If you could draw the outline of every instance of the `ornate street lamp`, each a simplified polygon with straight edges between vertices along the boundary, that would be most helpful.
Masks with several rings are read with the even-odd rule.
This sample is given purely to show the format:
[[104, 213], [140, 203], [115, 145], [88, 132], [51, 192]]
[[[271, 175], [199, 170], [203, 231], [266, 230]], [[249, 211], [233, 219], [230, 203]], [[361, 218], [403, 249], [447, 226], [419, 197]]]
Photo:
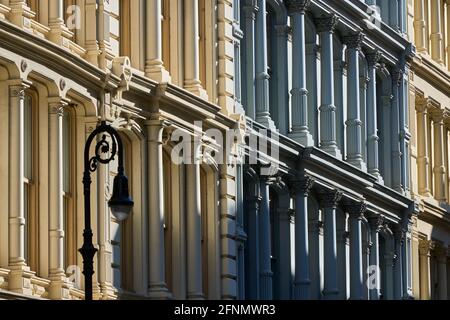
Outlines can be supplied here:
[[[84, 171], [83, 180], [85, 204], [85, 229], [83, 234], [84, 242], [82, 247], [79, 251], [83, 257], [83, 273], [85, 277], [85, 300], [91, 301], [93, 299], [92, 286], [92, 277], [94, 273], [93, 264], [93, 259], [97, 251], [92, 242], [93, 233], [91, 227], [90, 197], [91, 173], [96, 171], [100, 164], [107, 164], [114, 160], [116, 155], [118, 155], [118, 173], [114, 180], [112, 196], [108, 203], [112, 213], [119, 221], [125, 220], [129, 215], [134, 204], [129, 195], [128, 180], [124, 173], [123, 160], [123, 146], [122, 141], [117, 131], [103, 120], [100, 125], [91, 133], [86, 142], [84, 154]], [[89, 153], [92, 142], [99, 134], [103, 134], [101, 140], [96, 144], [94, 157], [90, 158]], [[107, 134], [111, 137], [111, 142], [107, 140]]]

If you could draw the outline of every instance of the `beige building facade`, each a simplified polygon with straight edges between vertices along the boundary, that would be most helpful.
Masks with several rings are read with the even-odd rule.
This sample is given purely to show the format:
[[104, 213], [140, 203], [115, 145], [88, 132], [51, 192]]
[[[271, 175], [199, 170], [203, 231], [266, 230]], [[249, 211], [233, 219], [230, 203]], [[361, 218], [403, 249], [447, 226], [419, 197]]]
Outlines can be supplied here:
[[450, 173], [450, 28], [450, 2], [442, 0], [409, 0], [408, 5], [408, 37], [415, 43], [417, 54], [413, 61], [410, 79], [410, 123], [412, 136], [411, 143], [412, 196], [420, 202], [420, 211], [413, 229], [413, 291], [416, 299], [437, 299], [446, 300], [450, 299], [450, 265], [449, 261], [450, 251], [450, 195], [449, 191]]
[[[131, 218], [121, 225], [113, 219], [107, 205], [117, 164], [101, 167], [93, 177], [92, 194], [94, 242], [99, 251], [95, 259], [94, 299], [134, 298], [220, 299], [236, 298], [235, 191], [235, 164], [224, 165], [204, 158], [192, 164], [175, 165], [170, 156], [177, 142], [171, 138], [177, 131], [194, 138], [194, 120], [203, 122], [203, 130], [214, 129], [224, 134], [231, 129], [239, 128], [240, 115], [235, 114], [233, 74], [232, 6], [228, 1], [188, 0], [113, 0], [107, 1], [85, 0], [1, 0], [0, 5], [0, 109], [2, 156], [0, 162], [0, 174], [2, 181], [0, 201], [5, 205], [0, 214], [0, 290], [38, 298], [63, 299], [83, 299], [82, 260], [77, 250], [81, 247], [84, 216], [82, 179], [84, 142], [102, 118], [119, 130], [125, 145], [125, 164], [135, 205]], [[205, 144], [197, 130], [202, 148]]]

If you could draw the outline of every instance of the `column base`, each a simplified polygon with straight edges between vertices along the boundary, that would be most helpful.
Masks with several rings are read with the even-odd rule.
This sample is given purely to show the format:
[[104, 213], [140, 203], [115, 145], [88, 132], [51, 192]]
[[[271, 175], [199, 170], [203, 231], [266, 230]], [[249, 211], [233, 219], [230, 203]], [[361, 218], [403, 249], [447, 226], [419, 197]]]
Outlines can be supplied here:
[[145, 69], [145, 75], [153, 80], [158, 82], [161, 83], [170, 83], [171, 81], [171, 77], [168, 71], [162, 66], [154, 67], [156, 66], [147, 66]]
[[273, 120], [268, 116], [259, 116], [261, 117], [256, 116], [256, 122], [257, 122], [264, 126], [268, 129], [273, 130], [271, 131], [276, 131], [277, 129], [275, 124]]
[[31, 272], [29, 267], [25, 266], [14, 266], [10, 268], [11, 270], [8, 277], [9, 291], [16, 293], [21, 294], [32, 296], [33, 295], [33, 291], [31, 283], [31, 278], [36, 274], [33, 272]]
[[324, 300], [339, 300], [339, 290], [337, 289], [324, 289], [323, 292]]
[[348, 159], [347, 162], [355, 167], [356, 167], [361, 170], [367, 172], [367, 167], [365, 162], [361, 159]]
[[71, 286], [71, 285], [67, 280], [66, 276], [63, 274], [57, 274], [53, 275], [50, 275], [49, 280], [50, 278], [51, 282], [49, 289], [49, 298], [53, 300], [69, 300], [70, 298], [69, 293]]
[[93, 286], [93, 297], [94, 299], [103, 300], [113, 300], [117, 299], [117, 291], [113, 286], [111, 283], [101, 283], [97, 290], [94, 288], [97, 286]]
[[294, 283], [294, 299], [299, 300], [309, 300], [310, 298], [310, 286], [311, 282], [309, 280], [305, 280], [303, 281]]
[[153, 284], [149, 287], [147, 295], [150, 299], [159, 299], [164, 300], [173, 299], [172, 295], [169, 291], [166, 284], [165, 283], [162, 283], [158, 284]]
[[288, 135], [292, 139], [305, 147], [311, 147], [315, 145], [314, 140], [312, 136], [309, 132], [294, 132]]
[[202, 84], [196, 83], [198, 84], [185, 84], [184, 88], [188, 91], [192, 93], [205, 100], [209, 100], [208, 95], [206, 91], [201, 85]]
[[187, 295], [187, 299], [190, 300], [205, 300], [205, 297], [203, 293], [188, 293]]
[[54, 43], [66, 48], [69, 48], [69, 39], [73, 37], [73, 33], [68, 30], [64, 25], [57, 23], [53, 24], [49, 24], [50, 30], [48, 34], [48, 39]]
[[337, 145], [331, 145], [329, 146], [322, 146], [320, 149], [325, 152], [331, 155], [336, 158], [341, 159], [342, 159], [342, 154], [340, 150]]

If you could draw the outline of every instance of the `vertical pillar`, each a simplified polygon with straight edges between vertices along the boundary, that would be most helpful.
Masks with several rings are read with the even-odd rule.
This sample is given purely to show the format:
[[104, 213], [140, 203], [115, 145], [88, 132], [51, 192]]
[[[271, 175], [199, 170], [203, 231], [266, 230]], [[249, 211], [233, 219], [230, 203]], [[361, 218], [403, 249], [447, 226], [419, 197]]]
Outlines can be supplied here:
[[9, 15], [9, 19], [12, 23], [21, 28], [30, 29], [31, 25], [30, 24], [30, 19], [34, 18], [35, 15], [30, 9], [27, 5], [27, 0], [9, 0], [9, 4], [10, 10]]
[[273, 285], [272, 280], [273, 274], [271, 268], [271, 239], [270, 234], [271, 234], [269, 194], [269, 189], [270, 181], [268, 176], [260, 176], [260, 182], [261, 204], [259, 215], [259, 241], [260, 251], [259, 255], [260, 277], [260, 299], [265, 300], [271, 300], [273, 297]]
[[280, 133], [287, 135], [290, 131], [289, 124], [289, 101], [288, 78], [288, 39], [289, 27], [285, 24], [275, 26], [277, 55], [275, 70], [274, 70], [277, 81], [277, 94], [276, 101], [278, 105], [276, 107], [277, 115], [272, 115], [277, 121], [277, 126]]
[[321, 85], [322, 103], [320, 107], [320, 120], [321, 124], [320, 129], [320, 136], [321, 140], [320, 145], [323, 150], [338, 158], [342, 158], [342, 155], [338, 147], [336, 139], [336, 110], [334, 92], [334, 68], [333, 45], [333, 34], [338, 22], [338, 16], [334, 15], [330, 17], [316, 19], [317, 30], [320, 34], [321, 40]]
[[147, 133], [148, 167], [148, 183], [149, 215], [148, 219], [149, 223], [149, 255], [150, 259], [149, 274], [149, 284], [148, 293], [151, 298], [168, 298], [171, 296], [167, 288], [165, 276], [165, 254], [164, 231], [164, 207], [163, 164], [163, 143], [162, 138], [164, 126], [164, 122], [159, 119], [159, 115], [155, 114], [145, 124]]
[[348, 94], [347, 127], [347, 161], [351, 164], [362, 170], [365, 170], [365, 164], [362, 155], [362, 123], [360, 117], [360, 90], [359, 55], [364, 38], [364, 34], [358, 32], [357, 34], [344, 37], [344, 42], [347, 46], [348, 54]]
[[447, 67], [449, 71], [450, 69], [450, 23], [447, 22], [450, 21], [450, 1], [448, 0], [444, 0], [445, 2], [447, 17], [447, 21], [446, 25], [447, 29], [443, 31], [446, 33], [447, 37], [446, 42], [447, 40], [447, 46], [446, 50], [447, 54]]
[[[162, 0], [146, 0], [146, 34], [146, 55], [145, 72], [147, 76], [156, 81], [161, 82], [170, 82], [171, 78], [168, 72], [164, 67], [162, 57], [162, 20], [161, 16], [162, 10]], [[189, 37], [194, 37], [194, 34], [190, 34]], [[189, 1], [186, 1], [187, 6]], [[188, 39], [187, 43], [189, 43]]]
[[377, 216], [379, 217], [370, 218], [369, 221], [371, 235], [372, 247], [371, 246], [369, 261], [371, 266], [376, 266], [375, 273], [375, 280], [374, 287], [369, 288], [370, 300], [380, 300], [381, 290], [380, 263], [379, 246], [379, 232], [381, 231], [383, 220], [381, 216]]
[[391, 131], [390, 135], [391, 141], [391, 169], [392, 176], [391, 187], [399, 193], [404, 193], [401, 176], [402, 177], [401, 163], [402, 157], [400, 142], [400, 114], [401, 108], [399, 92], [401, 79], [402, 79], [402, 71], [398, 69], [392, 74], [392, 84], [393, 96], [391, 108], [390, 112], [391, 114]]
[[202, 255], [201, 238], [202, 234], [201, 215], [201, 197], [200, 174], [200, 165], [195, 163], [186, 165], [186, 183], [187, 199], [186, 198], [187, 213], [186, 221], [187, 227], [187, 272], [188, 276], [187, 291], [187, 299], [204, 299], [204, 296], [202, 284]]
[[414, 24], [415, 42], [418, 52], [426, 52], [427, 48], [427, 34], [426, 23], [425, 18], [427, 13], [425, 10], [425, 0], [417, 0], [413, 2], [415, 6], [414, 11]]
[[378, 63], [381, 56], [379, 52], [376, 51], [367, 55], [369, 81], [367, 91], [367, 133], [368, 145], [367, 150], [368, 172], [369, 173], [377, 177], [378, 181], [382, 183], [383, 179], [380, 173], [379, 166], [379, 148], [378, 125], [377, 117], [378, 113], [377, 106], [378, 106], [377, 95], [377, 88], [376, 71], [378, 67]]
[[292, 97], [292, 132], [291, 137], [298, 142], [306, 146], [313, 146], [314, 142], [308, 127], [308, 105], [307, 101], [308, 91], [306, 88], [306, 61], [305, 18], [306, 10], [310, 3], [310, 0], [290, 0], [286, 2], [291, 19], [292, 31], [292, 78], [292, 89], [291, 93]]
[[245, 60], [243, 61], [245, 66], [244, 76], [243, 78], [245, 85], [242, 91], [244, 104], [246, 111], [246, 115], [252, 119], [256, 119], [255, 100], [255, 22], [257, 9], [255, 0], [243, 6], [244, 24], [244, 46]]
[[431, 251], [432, 242], [427, 240], [419, 240], [419, 253], [420, 275], [419, 273], [420, 281], [420, 300], [431, 300], [431, 275], [430, 262], [431, 256], [430, 249]]
[[295, 195], [295, 268], [294, 291], [294, 299], [308, 300], [311, 295], [310, 289], [311, 285], [309, 265], [310, 265], [309, 247], [308, 208], [307, 199], [315, 181], [308, 176], [293, 183], [293, 188]]
[[255, 197], [247, 198], [246, 200], [248, 204], [248, 225], [247, 236], [248, 238], [246, 246], [247, 254], [248, 259], [246, 261], [248, 265], [248, 272], [246, 276], [248, 281], [248, 285], [247, 298], [250, 299], [255, 300], [259, 299], [259, 253], [260, 249], [259, 242], [259, 212], [260, 204], [262, 199], [258, 196], [253, 196]]
[[[276, 270], [274, 270], [275, 276], [274, 283], [276, 295], [275, 298], [282, 300], [287, 300], [291, 299], [292, 286], [291, 255], [291, 218], [292, 210], [287, 207], [282, 207], [277, 209], [276, 213], [278, 221], [274, 224], [277, 226], [277, 232], [274, 236], [274, 240], [276, 248], [274, 248], [277, 259]], [[290, 205], [290, 197], [287, 197], [287, 205]]]
[[431, 190], [429, 184], [429, 168], [430, 164], [428, 139], [430, 132], [428, 132], [428, 126], [427, 122], [428, 116], [428, 103], [427, 99], [421, 98], [419, 96], [416, 100], [417, 122], [417, 131], [418, 159], [418, 189], [420, 194], [426, 197], [431, 196]]
[[446, 171], [444, 163], [444, 118], [443, 111], [439, 109], [432, 112], [432, 116], [434, 129], [434, 166], [433, 170], [434, 174], [434, 198], [440, 201], [446, 201], [445, 188], [445, 175]]
[[342, 197], [342, 192], [335, 190], [328, 193], [323, 194], [322, 199], [324, 226], [324, 263], [325, 267], [324, 274], [324, 288], [323, 293], [325, 299], [332, 300], [337, 299], [339, 293], [337, 277], [338, 277], [337, 270], [337, 254], [336, 231], [336, 211], [338, 204]]
[[276, 128], [270, 116], [269, 99], [269, 82], [267, 49], [268, 50], [267, 36], [266, 1], [264, 0], [258, 0], [258, 10], [256, 14], [256, 33], [255, 46], [256, 48], [255, 55], [256, 89], [256, 121], [262, 124], [268, 128]]
[[404, 240], [404, 234], [402, 229], [398, 226], [394, 233], [394, 250], [395, 255], [394, 262], [394, 279], [393, 277], [394, 285], [394, 299], [399, 300], [403, 299], [403, 267], [402, 265], [403, 261], [402, 248]]
[[399, 31], [400, 31], [399, 18], [399, 1], [401, 0], [389, 0], [389, 24], [394, 30]]
[[437, 263], [438, 279], [438, 294], [439, 300], [446, 300], [448, 299], [447, 294], [447, 252], [446, 248], [441, 245], [436, 248]]
[[52, 282], [50, 288], [50, 298], [55, 299], [60, 299], [64, 297], [63, 286], [65, 279], [64, 263], [63, 259], [64, 255], [64, 246], [63, 187], [63, 174], [62, 127], [63, 105], [59, 98], [55, 98], [56, 101], [49, 101], [49, 167], [53, 169], [49, 171], [49, 230], [50, 228], [49, 241], [49, 277]]
[[85, 41], [86, 57], [87, 61], [96, 66], [99, 66], [98, 60], [98, 56], [100, 52], [99, 47], [97, 36], [98, 31], [97, 18], [97, 0], [85, 0], [85, 16], [84, 23], [83, 27], [85, 31]]
[[199, 9], [198, 0], [184, 0], [184, 49], [185, 59], [184, 63], [185, 75], [184, 85], [185, 89], [207, 100], [208, 98], [206, 91], [202, 86], [200, 79], [200, 63], [205, 63], [204, 61], [200, 62], [199, 21]]
[[48, 37], [49, 37], [49, 40], [60, 45], [68, 46], [68, 40], [72, 35], [65, 25], [64, 20], [64, 0], [54, 0], [48, 2], [48, 8], [49, 16], [48, 25], [50, 29]]
[[442, 8], [443, 8], [441, 0], [435, 0], [430, 2], [431, 8], [430, 12], [431, 14], [430, 18], [431, 26], [431, 36], [430, 34], [431, 42], [431, 55], [434, 60], [439, 63], [445, 63], [443, 55], [444, 52], [443, 41], [442, 19], [441, 16], [442, 12]]
[[366, 207], [366, 203], [362, 202], [361, 203], [353, 204], [347, 206], [347, 210], [349, 214], [350, 232], [350, 299], [355, 300], [364, 300], [363, 267], [363, 260], [362, 253], [363, 249], [362, 244], [362, 221]]
[[9, 219], [9, 267], [11, 271], [9, 278], [9, 290], [14, 292], [31, 294], [31, 289], [30, 280], [31, 274], [26, 264], [25, 249], [25, 225], [26, 223], [24, 213], [24, 185], [23, 181], [24, 175], [24, 108], [25, 90], [29, 87], [20, 80], [11, 83], [9, 89], [9, 100], [10, 116], [9, 121], [10, 125], [9, 138], [9, 192], [10, 196]]

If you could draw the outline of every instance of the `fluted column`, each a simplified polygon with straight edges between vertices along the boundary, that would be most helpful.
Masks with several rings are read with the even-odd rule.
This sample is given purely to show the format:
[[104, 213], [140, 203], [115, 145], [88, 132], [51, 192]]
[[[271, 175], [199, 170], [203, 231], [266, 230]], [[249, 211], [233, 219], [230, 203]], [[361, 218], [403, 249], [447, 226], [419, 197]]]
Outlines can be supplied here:
[[18, 80], [10, 82], [9, 91], [9, 127], [9, 184], [9, 245], [8, 249], [9, 261], [9, 268], [8, 289], [14, 292], [31, 295], [31, 278], [32, 274], [27, 266], [25, 254], [25, 225], [29, 222], [25, 221], [24, 200], [24, 109], [25, 90], [29, 87], [24, 82]]
[[323, 150], [338, 158], [342, 158], [342, 155], [338, 147], [336, 139], [336, 110], [334, 92], [334, 68], [333, 45], [333, 34], [338, 22], [338, 16], [334, 15], [330, 17], [316, 19], [317, 30], [320, 34], [321, 42], [321, 85], [322, 103], [320, 107], [320, 120], [321, 124], [320, 129], [321, 130], [320, 134], [321, 140], [320, 145]]
[[277, 105], [275, 109], [277, 114], [273, 114], [272, 116], [276, 121], [279, 132], [286, 135], [290, 132], [289, 119], [289, 102], [288, 79], [288, 41], [289, 27], [285, 24], [275, 26], [276, 40], [276, 48], [277, 46], [276, 59], [274, 69], [275, 78], [277, 79], [277, 94], [276, 101]]
[[310, 289], [311, 283], [309, 266], [310, 262], [309, 252], [308, 207], [307, 199], [315, 181], [308, 177], [304, 178], [293, 182], [292, 184], [295, 196], [295, 269], [294, 292], [294, 299], [306, 300], [310, 298]]
[[269, 188], [270, 182], [269, 177], [265, 176], [260, 177], [260, 182], [261, 204], [259, 214], [259, 244], [260, 250], [259, 254], [260, 280], [260, 299], [265, 300], [271, 300], [273, 297], [273, 280], [272, 282], [273, 274], [271, 268], [271, 241], [270, 236], [271, 232], [270, 215], [270, 205]]
[[402, 230], [398, 227], [394, 232], [394, 248], [395, 252], [394, 265], [394, 279], [393, 277], [394, 285], [394, 299], [399, 300], [403, 299], [403, 265], [402, 267], [403, 259], [402, 248], [404, 240], [404, 234]]
[[[145, 4], [146, 4], [145, 18], [146, 24], [146, 57], [145, 72], [147, 76], [158, 82], [170, 82], [171, 78], [168, 72], [164, 67], [162, 57], [162, 23], [161, 14], [162, 0], [146, 0]], [[190, 37], [194, 37], [193, 33]]]
[[187, 214], [186, 218], [187, 230], [187, 275], [188, 280], [187, 287], [187, 299], [204, 299], [204, 296], [202, 284], [202, 253], [201, 240], [202, 236], [201, 213], [201, 197], [200, 174], [200, 164], [190, 164], [186, 166], [186, 187], [187, 195], [186, 200]]
[[292, 32], [292, 88], [291, 92], [292, 98], [292, 132], [290, 136], [295, 140], [305, 146], [313, 146], [314, 142], [308, 127], [308, 92], [306, 84], [306, 60], [305, 19], [305, 12], [310, 3], [310, 0], [288, 0], [286, 3], [291, 20]]
[[433, 123], [434, 131], [434, 139], [433, 143], [434, 149], [434, 166], [433, 170], [434, 174], [434, 198], [441, 201], [446, 201], [445, 188], [445, 179], [446, 171], [444, 163], [444, 125], [443, 110], [435, 110], [432, 114]]
[[431, 296], [431, 276], [430, 263], [431, 255], [430, 250], [432, 246], [432, 242], [427, 240], [419, 240], [419, 253], [420, 275], [419, 273], [420, 281], [420, 300], [430, 300]]
[[375, 287], [370, 289], [369, 294], [370, 292], [370, 300], [379, 300], [381, 293], [381, 288], [380, 265], [380, 249], [379, 234], [382, 228], [383, 219], [380, 215], [379, 217], [370, 218], [369, 221], [371, 236], [372, 246], [370, 252], [369, 262], [370, 266], [376, 266], [375, 275]]
[[[148, 183], [149, 215], [148, 219], [149, 227], [149, 255], [150, 259], [149, 274], [149, 284], [148, 293], [151, 298], [167, 298], [171, 296], [167, 288], [165, 276], [165, 254], [164, 231], [164, 214], [163, 155], [163, 143], [162, 139], [164, 126], [164, 122], [160, 120], [159, 115], [155, 114], [145, 124], [147, 135]], [[191, 210], [187, 216], [192, 214]], [[191, 191], [196, 192], [196, 188]]]
[[364, 300], [363, 268], [362, 245], [362, 221], [366, 207], [366, 203], [362, 202], [361, 203], [353, 204], [346, 206], [347, 211], [349, 215], [350, 231], [350, 299], [355, 300]]
[[49, 171], [49, 239], [49, 278], [53, 281], [50, 290], [50, 297], [53, 299], [59, 299], [63, 297], [62, 286], [65, 277], [64, 264], [64, 244], [63, 189], [63, 146], [62, 123], [63, 109], [64, 105], [58, 97], [54, 100], [49, 102], [49, 156], [48, 161], [49, 167], [53, 169]]
[[380, 173], [379, 166], [379, 146], [378, 125], [378, 121], [377, 117], [378, 113], [377, 88], [376, 71], [378, 67], [378, 63], [381, 56], [379, 52], [376, 51], [367, 55], [369, 79], [367, 91], [367, 150], [368, 172], [369, 173], [377, 177], [378, 181], [382, 183], [383, 179]]
[[259, 242], [259, 214], [260, 204], [262, 199], [258, 196], [253, 196], [255, 197], [246, 198], [248, 214], [248, 224], [247, 237], [246, 250], [248, 253], [248, 273], [246, 274], [246, 278], [248, 282], [248, 289], [246, 292], [248, 299], [255, 300], [259, 299], [259, 253], [260, 249]]
[[444, 63], [444, 59], [443, 54], [444, 53], [443, 40], [442, 20], [441, 16], [442, 12], [442, 0], [435, 0], [430, 2], [431, 8], [430, 12], [431, 16], [430, 15], [431, 33], [430, 37], [431, 39], [431, 55], [434, 60], [439, 63]]
[[205, 63], [204, 61], [200, 61], [199, 49], [199, 11], [198, 0], [184, 0], [184, 70], [185, 74], [184, 75], [184, 88], [189, 91], [205, 99], [208, 98], [207, 94], [200, 80], [200, 63]]
[[52, 41], [60, 45], [68, 46], [68, 40], [72, 35], [65, 25], [64, 20], [64, 0], [54, 0], [52, 1], [48, 1], [48, 17], [49, 17], [48, 21], [48, 25], [50, 29], [48, 37], [50, 41]]
[[416, 98], [417, 124], [417, 138], [418, 156], [417, 160], [418, 170], [418, 188], [419, 194], [427, 197], [431, 196], [431, 190], [429, 184], [429, 168], [430, 164], [428, 139], [430, 132], [428, 132], [428, 103], [427, 99], [421, 98]]
[[357, 34], [344, 37], [344, 42], [347, 46], [348, 56], [348, 94], [347, 127], [347, 161], [353, 165], [360, 169], [365, 170], [365, 164], [362, 155], [362, 125], [360, 111], [360, 90], [359, 55], [364, 38], [364, 34], [358, 32]]
[[446, 248], [442, 246], [438, 246], [435, 251], [436, 253], [437, 258], [438, 284], [439, 282], [438, 289], [438, 294], [439, 300], [448, 300], [447, 283], [447, 250]]
[[393, 95], [391, 109], [391, 132], [390, 136], [391, 140], [391, 162], [392, 166], [391, 170], [392, 176], [391, 187], [399, 193], [403, 193], [404, 187], [402, 184], [402, 157], [400, 141], [400, 118], [401, 106], [399, 93], [400, 89], [400, 85], [402, 78], [402, 71], [397, 69], [392, 75], [392, 87]]
[[9, 186], [10, 200], [9, 223], [9, 267], [22, 267], [26, 266], [25, 256], [25, 230], [24, 203], [24, 185], [23, 181], [24, 175], [24, 108], [25, 90], [27, 86], [20, 83], [9, 86], [9, 101], [10, 115], [9, 122], [10, 126], [9, 151]]
[[338, 291], [337, 256], [336, 229], [336, 211], [338, 204], [342, 197], [342, 192], [336, 190], [322, 195], [322, 201], [324, 225], [324, 264], [325, 268], [324, 273], [324, 287], [323, 294], [325, 299], [333, 300], [338, 298], [339, 290]]
[[415, 6], [414, 11], [414, 20], [415, 42], [418, 52], [425, 52], [427, 49], [426, 41], [427, 37], [426, 23], [425, 18], [427, 14], [425, 10], [425, 0], [415, 0], [414, 3]]
[[256, 0], [252, 0], [245, 4], [242, 9], [244, 18], [244, 45], [245, 61], [244, 59], [245, 70], [243, 78], [243, 82], [245, 83], [242, 93], [243, 97], [243, 101], [246, 111], [246, 115], [255, 120], [256, 116], [255, 103], [255, 27], [256, 13], [258, 9], [256, 5]]
[[256, 90], [256, 121], [262, 124], [268, 128], [274, 129], [275, 127], [270, 115], [269, 100], [269, 84], [268, 63], [268, 58], [267, 51], [268, 47], [267, 38], [267, 33], [266, 4], [266, 0], [257, 0], [258, 8], [256, 15], [256, 34], [255, 45], [256, 49], [255, 54]]

